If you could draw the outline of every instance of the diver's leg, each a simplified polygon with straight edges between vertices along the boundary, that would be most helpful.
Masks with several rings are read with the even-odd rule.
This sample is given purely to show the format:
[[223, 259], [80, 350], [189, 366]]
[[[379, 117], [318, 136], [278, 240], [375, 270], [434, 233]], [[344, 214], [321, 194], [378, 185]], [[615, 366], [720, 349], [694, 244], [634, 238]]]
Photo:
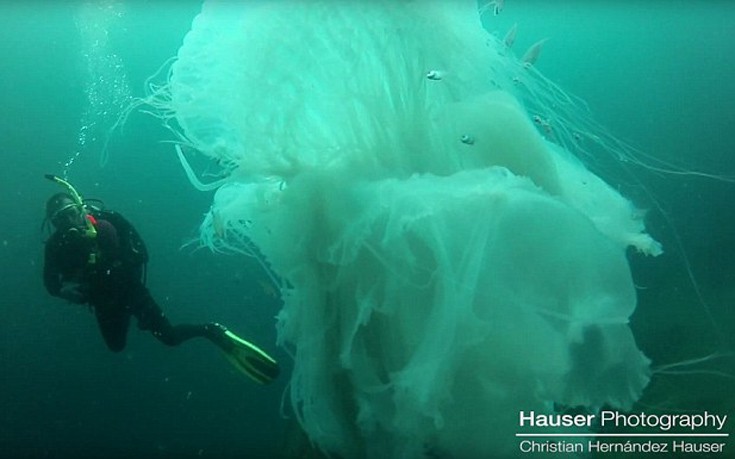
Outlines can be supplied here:
[[99, 328], [106, 344], [109, 349], [114, 352], [119, 352], [123, 350], [126, 344], [126, 340], [127, 332], [129, 327], [130, 315], [124, 306], [112, 303], [95, 305], [94, 309]]
[[218, 346], [235, 367], [260, 384], [267, 384], [275, 380], [280, 371], [276, 361], [256, 346], [244, 340], [217, 323], [211, 323], [200, 325], [182, 325], [172, 326], [161, 309], [144, 286], [140, 285], [133, 296], [136, 300], [133, 310], [138, 320], [139, 327], [144, 330], [150, 330], [157, 339], [167, 345], [175, 346], [186, 340], [197, 337], [205, 337]]
[[134, 296], [133, 314], [138, 318], [138, 325], [140, 329], [149, 331], [161, 342], [170, 346], [176, 346], [192, 338], [205, 337], [218, 344], [222, 341], [222, 337], [227, 328], [215, 323], [201, 324], [184, 324], [173, 326], [169, 321], [160, 307], [155, 301], [145, 286], [139, 285]]

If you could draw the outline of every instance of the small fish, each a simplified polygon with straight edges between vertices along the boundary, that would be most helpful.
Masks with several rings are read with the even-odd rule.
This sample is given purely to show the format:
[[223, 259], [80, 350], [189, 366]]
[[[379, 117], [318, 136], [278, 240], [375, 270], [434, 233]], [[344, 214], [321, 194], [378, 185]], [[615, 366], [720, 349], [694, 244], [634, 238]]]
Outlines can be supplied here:
[[544, 38], [530, 46], [521, 59], [521, 62], [526, 65], [533, 65], [537, 60], [541, 52], [542, 48], [544, 44], [549, 38]]
[[493, 0], [495, 1], [491, 2], [493, 5], [493, 12], [495, 16], [499, 15], [500, 13], [504, 8], [504, 0]]
[[473, 137], [469, 135], [465, 134], [461, 136], [460, 141], [465, 144], [468, 145], [473, 145], [475, 141]]
[[504, 5], [505, 1], [503, 0], [493, 0], [483, 5], [479, 10], [479, 14], [482, 15], [486, 12], [492, 9], [494, 16], [498, 16], [503, 9], [504, 9]]
[[549, 137], [554, 137], [553, 129], [551, 125], [551, 122], [547, 119], [542, 118], [538, 115], [534, 115], [533, 118], [534, 123], [538, 125]]
[[439, 70], [431, 70], [427, 72], [426, 77], [427, 79], [437, 81], [442, 80], [443, 76], [444, 76], [444, 72]]
[[261, 288], [263, 295], [276, 299], [280, 296], [278, 292], [271, 282], [263, 281], [265, 280], [258, 279], [257, 282]]
[[517, 29], [517, 23], [514, 23], [514, 24], [508, 31], [505, 36], [503, 40], [503, 42], [506, 48], [511, 48], [514, 43], [516, 39]]
[[225, 235], [225, 230], [224, 223], [219, 212], [213, 211], [212, 228], [216, 237], [220, 239], [224, 239]]

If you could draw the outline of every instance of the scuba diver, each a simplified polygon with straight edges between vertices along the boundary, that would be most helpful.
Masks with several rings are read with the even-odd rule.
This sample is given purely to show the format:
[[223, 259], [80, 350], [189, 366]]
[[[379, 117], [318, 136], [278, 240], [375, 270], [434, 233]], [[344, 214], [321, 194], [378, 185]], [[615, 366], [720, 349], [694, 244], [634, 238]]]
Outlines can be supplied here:
[[120, 352], [125, 348], [130, 319], [134, 315], [140, 329], [149, 331], [164, 344], [174, 346], [196, 337], [206, 338], [219, 347], [234, 366], [260, 384], [269, 384], [279, 375], [277, 362], [256, 346], [242, 339], [217, 322], [198, 325], [172, 325], [146, 288], [145, 279], [148, 254], [145, 244], [134, 227], [118, 213], [87, 204], [67, 181], [48, 174], [47, 178], [63, 186], [67, 191], [54, 194], [46, 203], [46, 219], [55, 229], [45, 244], [44, 284], [50, 294], [77, 304], [88, 304], [93, 311], [107, 347], [114, 352]]

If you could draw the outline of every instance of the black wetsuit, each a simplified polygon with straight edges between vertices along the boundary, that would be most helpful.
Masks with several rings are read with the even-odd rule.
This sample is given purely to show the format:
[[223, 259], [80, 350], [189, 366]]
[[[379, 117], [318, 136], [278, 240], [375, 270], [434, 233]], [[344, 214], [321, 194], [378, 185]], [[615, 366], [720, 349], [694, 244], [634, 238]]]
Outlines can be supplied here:
[[[222, 336], [226, 328], [216, 323], [200, 325], [182, 325], [172, 326], [145, 286], [145, 269], [148, 258], [146, 247], [134, 227], [118, 213], [107, 211], [93, 211], [92, 215], [97, 234], [94, 238], [84, 236], [84, 232], [77, 229], [57, 230], [45, 244], [44, 284], [49, 293], [82, 304], [89, 304], [93, 309], [102, 335], [109, 349], [118, 352], [124, 349], [131, 316], [137, 317], [139, 329], [150, 331], [160, 341], [171, 346], [175, 346], [186, 340], [197, 337], [205, 337], [222, 346]], [[61, 291], [63, 287], [73, 285], [78, 295], [72, 300]]]

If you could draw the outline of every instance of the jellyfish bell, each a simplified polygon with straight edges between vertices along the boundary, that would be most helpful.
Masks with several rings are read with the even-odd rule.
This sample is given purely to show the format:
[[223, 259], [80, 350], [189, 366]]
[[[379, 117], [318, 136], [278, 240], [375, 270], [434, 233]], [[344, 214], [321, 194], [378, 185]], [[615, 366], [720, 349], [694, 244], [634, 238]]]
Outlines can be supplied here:
[[[644, 253], [658, 256], [662, 251], [660, 244], [646, 234], [641, 213], [627, 200], [597, 176], [593, 174], [574, 156], [541, 137], [516, 99], [505, 91], [491, 91], [470, 100], [448, 105], [446, 117], [439, 123], [446, 128], [446, 151], [452, 151], [456, 158], [460, 158], [464, 168], [499, 166], [506, 167], [515, 174], [529, 178], [548, 193], [559, 197], [589, 217], [597, 226], [599, 230], [624, 246], [632, 246]], [[451, 140], [467, 136], [471, 139], [471, 149], [463, 148]]]
[[515, 98], [503, 91], [491, 91], [464, 101], [448, 104], [445, 117], [440, 123], [446, 127], [448, 139], [457, 139], [465, 135], [472, 139], [472, 150], [459, 152], [460, 147], [455, 145], [449, 150], [456, 157], [463, 158], [463, 167], [486, 167], [499, 165], [507, 168], [517, 175], [529, 177], [539, 186], [552, 194], [558, 194], [560, 187], [555, 165], [548, 149], [529, 121], [527, 116]]

